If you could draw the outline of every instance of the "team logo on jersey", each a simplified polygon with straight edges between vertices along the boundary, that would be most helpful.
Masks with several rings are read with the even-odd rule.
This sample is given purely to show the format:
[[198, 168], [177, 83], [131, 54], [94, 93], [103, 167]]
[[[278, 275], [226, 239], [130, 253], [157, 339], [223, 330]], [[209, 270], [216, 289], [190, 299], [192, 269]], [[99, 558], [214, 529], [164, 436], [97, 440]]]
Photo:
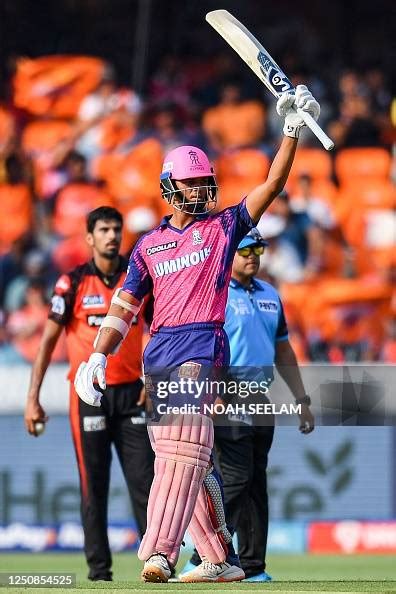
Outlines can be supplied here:
[[266, 300], [260, 300], [262, 299], [258, 300], [257, 299], [257, 303], [260, 311], [265, 312], [274, 313], [278, 313], [279, 307], [278, 308], [278, 303], [276, 301]]
[[201, 235], [199, 230], [195, 229], [192, 232], [192, 241], [193, 245], [203, 244], [203, 239]]
[[152, 255], [156, 253], [176, 248], [177, 246], [177, 241], [173, 241], [167, 243], [149, 247], [145, 250], [147, 255]]
[[154, 267], [154, 271], [157, 278], [180, 271], [191, 266], [195, 266], [199, 264], [209, 257], [211, 250], [210, 246], [202, 249], [180, 257], [162, 262], [158, 262]]
[[55, 287], [55, 291], [59, 293], [63, 293], [69, 290], [71, 286], [71, 281], [69, 276], [65, 274], [58, 279], [56, 284]]
[[229, 305], [232, 309], [235, 315], [247, 315], [251, 314], [251, 311], [249, 305], [241, 298], [237, 298], [239, 299], [230, 299], [228, 303]]
[[83, 309], [87, 309], [92, 308], [105, 306], [105, 302], [103, 296], [99, 294], [95, 295], [86, 295], [83, 297], [82, 304]]
[[51, 311], [56, 314], [61, 315], [65, 314], [65, 301], [63, 297], [59, 295], [54, 295], [51, 300]]

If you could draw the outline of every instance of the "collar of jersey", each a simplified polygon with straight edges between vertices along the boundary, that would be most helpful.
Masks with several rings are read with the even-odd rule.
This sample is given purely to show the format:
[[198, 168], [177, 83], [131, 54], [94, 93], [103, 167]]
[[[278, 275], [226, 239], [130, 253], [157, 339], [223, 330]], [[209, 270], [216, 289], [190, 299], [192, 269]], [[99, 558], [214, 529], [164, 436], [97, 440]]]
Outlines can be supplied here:
[[[113, 275], [107, 276], [102, 273], [96, 265], [93, 257], [90, 262], [90, 266], [91, 270], [95, 275], [99, 277], [106, 287], [110, 288], [114, 288], [118, 282], [120, 277], [121, 273], [126, 270], [127, 264], [125, 258], [119, 254], [119, 264], [118, 268]], [[109, 282], [105, 282], [104, 278], [107, 278]]]
[[233, 288], [238, 289], [242, 289], [245, 291], [254, 291], [260, 289], [261, 287], [257, 280], [253, 277], [249, 286], [250, 287], [246, 287], [233, 278], [231, 278], [230, 282], [230, 286]]
[[205, 220], [209, 215], [208, 213], [201, 213], [203, 214], [195, 215], [195, 219], [185, 227], [183, 229], [179, 229], [175, 227], [169, 222], [172, 215], [168, 215], [164, 216], [160, 223], [160, 227], [163, 228], [168, 227], [175, 231], [179, 233], [182, 233], [191, 227], [197, 221]]

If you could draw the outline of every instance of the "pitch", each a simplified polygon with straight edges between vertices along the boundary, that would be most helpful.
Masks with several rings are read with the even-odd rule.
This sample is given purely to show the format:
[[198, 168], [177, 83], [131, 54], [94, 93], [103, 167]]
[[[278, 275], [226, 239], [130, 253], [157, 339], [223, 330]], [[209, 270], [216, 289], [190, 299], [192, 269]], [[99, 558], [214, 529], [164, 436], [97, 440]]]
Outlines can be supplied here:
[[[98, 590], [119, 594], [135, 592], [148, 592], [160, 589], [169, 593], [184, 591], [193, 592], [214, 590], [218, 592], [238, 591], [247, 594], [260, 591], [289, 592], [361, 592], [386, 593], [396, 592], [396, 572], [393, 555], [341, 556], [331, 555], [274, 555], [268, 557], [268, 570], [275, 578], [275, 582], [263, 584], [236, 583], [230, 584], [143, 584], [138, 577], [143, 565], [134, 554], [114, 554], [114, 582], [89, 582], [86, 578], [87, 572], [84, 559], [82, 554], [31, 554], [17, 553], [15, 554], [0, 554], [0, 572], [71, 572], [77, 574], [77, 589], [81, 592], [92, 592]], [[15, 594], [33, 592], [52, 592], [59, 594], [70, 594], [71, 589], [34, 588], [28, 589], [10, 588], [6, 591]], [[184, 558], [179, 561], [179, 568], [183, 565]]]

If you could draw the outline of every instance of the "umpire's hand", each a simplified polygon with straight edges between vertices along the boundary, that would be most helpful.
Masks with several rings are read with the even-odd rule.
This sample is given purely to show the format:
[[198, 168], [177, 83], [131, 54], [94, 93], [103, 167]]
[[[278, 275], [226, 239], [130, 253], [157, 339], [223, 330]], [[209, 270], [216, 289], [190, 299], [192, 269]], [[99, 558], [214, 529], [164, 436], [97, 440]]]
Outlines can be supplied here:
[[301, 404], [301, 412], [299, 415], [300, 422], [299, 429], [301, 433], [306, 434], [311, 433], [314, 429], [315, 424], [314, 417], [310, 410], [309, 406], [306, 404]]

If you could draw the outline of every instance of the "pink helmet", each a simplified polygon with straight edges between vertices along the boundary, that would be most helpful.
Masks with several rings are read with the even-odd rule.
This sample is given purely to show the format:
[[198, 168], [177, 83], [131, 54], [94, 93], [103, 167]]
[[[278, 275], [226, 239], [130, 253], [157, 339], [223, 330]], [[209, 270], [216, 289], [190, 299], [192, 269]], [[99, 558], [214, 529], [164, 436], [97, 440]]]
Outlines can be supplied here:
[[[216, 203], [217, 184], [214, 175], [214, 171], [207, 156], [200, 148], [193, 146], [181, 146], [174, 149], [167, 154], [164, 160], [160, 182], [163, 198], [179, 210], [193, 214], [197, 214], [211, 210], [215, 207]], [[184, 180], [190, 178], [197, 178], [200, 177], [208, 177], [207, 186], [198, 186], [206, 189], [206, 197], [205, 199], [194, 202], [194, 209], [189, 203], [184, 193], [176, 187], [173, 180]], [[208, 205], [212, 202], [212, 206]]]
[[181, 180], [194, 177], [213, 176], [213, 170], [205, 153], [199, 148], [192, 146], [180, 146], [169, 152], [166, 156], [163, 164], [162, 173], [171, 173], [171, 177], [174, 179]]

